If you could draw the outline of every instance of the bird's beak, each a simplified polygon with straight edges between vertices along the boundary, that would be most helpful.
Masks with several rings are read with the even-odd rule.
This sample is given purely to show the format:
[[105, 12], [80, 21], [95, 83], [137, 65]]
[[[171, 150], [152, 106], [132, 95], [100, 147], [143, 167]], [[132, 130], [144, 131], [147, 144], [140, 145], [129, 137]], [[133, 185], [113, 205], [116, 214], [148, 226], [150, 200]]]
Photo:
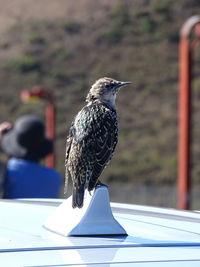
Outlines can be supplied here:
[[126, 82], [119, 82], [118, 88], [119, 87], [120, 87], [128, 85], [133, 83], [129, 81], [128, 81]]

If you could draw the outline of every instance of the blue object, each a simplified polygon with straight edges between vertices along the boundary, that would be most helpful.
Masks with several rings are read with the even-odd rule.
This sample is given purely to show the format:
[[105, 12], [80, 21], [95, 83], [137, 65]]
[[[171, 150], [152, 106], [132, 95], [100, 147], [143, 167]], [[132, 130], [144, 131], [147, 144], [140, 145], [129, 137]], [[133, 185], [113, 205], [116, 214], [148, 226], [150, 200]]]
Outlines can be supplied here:
[[61, 184], [61, 178], [58, 172], [53, 169], [50, 169], [33, 162], [22, 159], [12, 158], [8, 161], [7, 168], [5, 190], [5, 194], [6, 198], [56, 198], [59, 196], [59, 192]]

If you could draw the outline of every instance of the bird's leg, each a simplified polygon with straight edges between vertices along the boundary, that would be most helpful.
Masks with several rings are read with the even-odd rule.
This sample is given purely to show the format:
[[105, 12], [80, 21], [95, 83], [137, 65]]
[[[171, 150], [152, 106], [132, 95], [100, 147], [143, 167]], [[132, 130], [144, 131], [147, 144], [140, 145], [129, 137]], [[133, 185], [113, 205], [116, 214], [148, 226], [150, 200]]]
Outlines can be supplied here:
[[90, 196], [92, 196], [92, 195], [91, 191], [88, 190]]

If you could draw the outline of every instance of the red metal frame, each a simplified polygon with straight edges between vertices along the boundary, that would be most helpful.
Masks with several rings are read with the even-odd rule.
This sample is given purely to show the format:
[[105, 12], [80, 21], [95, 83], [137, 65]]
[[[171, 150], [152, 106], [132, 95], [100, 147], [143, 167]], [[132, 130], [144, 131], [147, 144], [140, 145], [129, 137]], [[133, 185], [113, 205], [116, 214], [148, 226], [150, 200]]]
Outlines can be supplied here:
[[[183, 209], [190, 209], [190, 196], [191, 174], [190, 166], [191, 164], [191, 155], [190, 151], [191, 139], [191, 79], [192, 53], [200, 37], [200, 16], [193, 16], [186, 21], [183, 26], [180, 33], [179, 61], [179, 66], [180, 70], [179, 75], [179, 85], [180, 89], [179, 94], [179, 132], [178, 155], [179, 164], [178, 167], [178, 208]], [[190, 36], [193, 31], [194, 29], [194, 36]]]
[[[21, 98], [24, 100], [28, 100], [34, 97], [35, 98], [40, 99], [46, 102], [45, 121], [46, 119], [46, 135], [53, 140], [55, 139], [55, 107], [54, 98], [52, 92], [40, 86], [36, 86], [29, 90], [23, 90], [21, 93]], [[54, 150], [50, 155], [46, 156], [46, 166], [52, 168], [56, 167], [55, 166], [55, 148]]]

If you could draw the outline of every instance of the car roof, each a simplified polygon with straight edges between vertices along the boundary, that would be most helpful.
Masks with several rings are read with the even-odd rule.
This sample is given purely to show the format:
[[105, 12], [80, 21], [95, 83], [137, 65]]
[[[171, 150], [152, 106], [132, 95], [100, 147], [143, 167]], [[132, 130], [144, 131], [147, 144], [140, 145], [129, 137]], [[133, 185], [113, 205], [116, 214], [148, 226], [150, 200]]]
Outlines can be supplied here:
[[114, 216], [127, 232], [128, 236], [123, 236], [65, 237], [52, 232], [45, 229], [44, 224], [47, 219], [63, 200], [48, 200], [33, 199], [31, 200], [4, 200], [0, 201], [0, 210], [1, 214], [0, 227], [0, 259], [4, 266], [78, 266], [92, 266], [100, 265], [104, 266], [108, 264], [116, 266], [121, 264], [126, 265], [139, 264], [139, 266], [158, 266], [179, 266], [177, 265], [186, 266], [197, 266], [200, 264], [200, 214], [197, 212], [182, 211], [171, 209], [157, 208], [146, 206], [134, 205], [115, 203], [111, 203], [112, 212]]

